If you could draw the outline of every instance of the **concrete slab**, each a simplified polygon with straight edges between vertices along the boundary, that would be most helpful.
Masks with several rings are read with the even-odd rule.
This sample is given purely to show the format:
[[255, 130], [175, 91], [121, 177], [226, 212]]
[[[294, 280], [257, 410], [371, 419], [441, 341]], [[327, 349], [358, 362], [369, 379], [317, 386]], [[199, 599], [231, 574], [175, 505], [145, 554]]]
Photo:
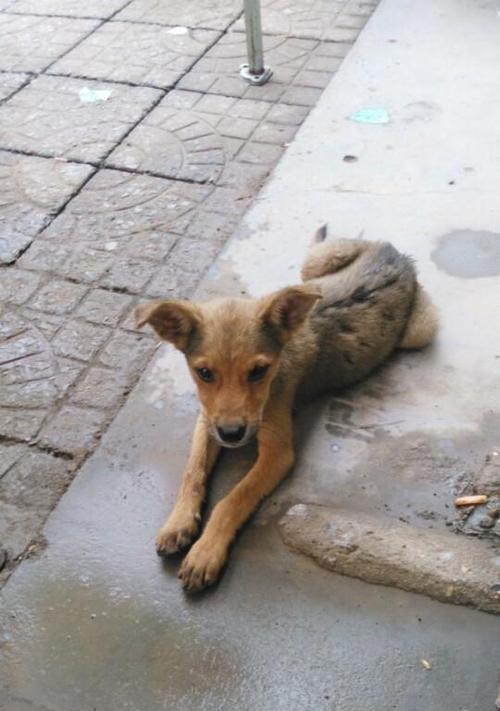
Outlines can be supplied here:
[[[324, 220], [345, 236], [387, 237], [417, 257], [423, 280], [442, 310], [443, 327], [438, 344], [426, 353], [402, 356], [350, 393], [324, 399], [301, 412], [298, 424], [300, 457], [294, 473], [240, 535], [221, 585], [195, 600], [183, 596], [176, 578], [178, 561], [163, 563], [154, 554], [154, 533], [173, 501], [187, 453], [196, 410], [193, 388], [179, 355], [163, 348], [94, 455], [87, 463], [45, 528], [47, 548], [19, 568], [3, 591], [1, 675], [5, 710], [30, 704], [55, 711], [139, 709], [319, 709], [357, 711], [364, 705], [375, 711], [484, 711], [495, 703], [499, 623], [490, 615], [337, 576], [284, 549], [275, 524], [288, 505], [307, 500], [404, 518], [423, 527], [444, 531], [459, 474], [478, 465], [497, 437], [499, 417], [497, 400], [499, 335], [491, 329], [500, 280], [493, 276], [465, 280], [440, 270], [431, 258], [441, 236], [459, 229], [495, 232], [500, 210], [493, 189], [499, 114], [478, 115], [475, 106], [492, 92], [500, 57], [494, 3], [440, 3], [385, 0], [285, 157], [271, 182], [204, 283], [203, 293], [238, 290], [259, 293], [296, 279], [301, 256], [313, 230]], [[254, 453], [240, 450], [222, 458], [210, 504], [239, 479]], [[388, 125], [359, 125], [345, 118], [364, 105], [386, 107], [392, 118]], [[422, 119], [422, 102], [440, 106]]]
[[[25, 561], [3, 590], [1, 679], [4, 686], [4, 709], [14, 699], [32, 700], [52, 711], [77, 711], [129, 709], [287, 709], [294, 708], [357, 711], [360, 699], [370, 694], [370, 708], [375, 711], [428, 709], [432, 711], [485, 710], [494, 697], [496, 678], [492, 651], [498, 647], [498, 629], [490, 615], [430, 601], [423, 597], [353, 581], [319, 569], [313, 562], [285, 550], [274, 525], [283, 509], [270, 500], [272, 515], [260, 516], [241, 535], [222, 583], [201, 598], [188, 598], [181, 592], [176, 575], [178, 561], [162, 563], [154, 551], [154, 531], [171, 505], [188, 448], [188, 438], [195, 414], [195, 403], [187, 379], [170, 383], [168, 399], [175, 404], [175, 412], [157, 407], [164, 401], [164, 383], [150, 378], [132, 396], [98, 451], [74, 482], [45, 529], [47, 547], [38, 557]], [[213, 502], [238, 479], [252, 452], [235, 452], [218, 472]], [[422, 669], [420, 658], [428, 659], [433, 665], [432, 673]], [[293, 476], [295, 481], [308, 478], [304, 467]], [[165, 374], [166, 357], [157, 362], [156, 369]], [[167, 355], [171, 368], [181, 366]]]
[[297, 504], [289, 509], [279, 523], [284, 540], [292, 549], [310, 556], [325, 568], [369, 582], [386, 585], [424, 594], [440, 601], [468, 605], [494, 613], [500, 613], [500, 588], [499, 577], [500, 559], [493, 550], [463, 537], [426, 531], [385, 516], [373, 516], [325, 506]]

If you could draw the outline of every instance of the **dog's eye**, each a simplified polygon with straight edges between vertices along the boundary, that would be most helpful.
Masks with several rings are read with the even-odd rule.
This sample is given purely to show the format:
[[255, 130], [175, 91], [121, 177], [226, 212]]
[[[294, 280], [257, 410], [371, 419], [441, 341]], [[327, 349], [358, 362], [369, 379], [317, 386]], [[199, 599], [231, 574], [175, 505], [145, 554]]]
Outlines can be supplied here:
[[248, 382], [252, 382], [252, 383], [261, 381], [264, 377], [269, 369], [269, 365], [257, 365], [249, 371], [247, 376]]
[[215, 378], [213, 372], [209, 369], [204, 367], [202, 368], [198, 368], [197, 367], [196, 372], [199, 378], [203, 381], [209, 383], [213, 382]]

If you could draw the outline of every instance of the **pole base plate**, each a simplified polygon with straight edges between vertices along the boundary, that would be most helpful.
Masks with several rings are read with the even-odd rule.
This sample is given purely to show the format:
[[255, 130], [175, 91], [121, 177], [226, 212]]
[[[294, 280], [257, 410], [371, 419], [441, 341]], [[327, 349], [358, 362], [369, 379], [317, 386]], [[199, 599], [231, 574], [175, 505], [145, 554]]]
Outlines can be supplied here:
[[266, 83], [271, 77], [273, 72], [269, 67], [265, 66], [263, 70], [260, 74], [255, 74], [251, 73], [249, 69], [249, 65], [245, 63], [240, 66], [240, 75], [244, 80], [253, 85], [262, 85]]

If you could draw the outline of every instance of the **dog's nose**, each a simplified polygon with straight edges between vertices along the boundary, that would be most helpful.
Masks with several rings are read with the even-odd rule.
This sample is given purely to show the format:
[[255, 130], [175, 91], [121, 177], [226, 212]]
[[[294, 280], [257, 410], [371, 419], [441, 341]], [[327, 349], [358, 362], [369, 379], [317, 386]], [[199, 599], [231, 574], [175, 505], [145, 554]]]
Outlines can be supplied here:
[[219, 436], [222, 441], [227, 443], [234, 444], [240, 442], [244, 437], [246, 433], [247, 429], [246, 425], [237, 424], [235, 425], [231, 425], [217, 426], [217, 431]]

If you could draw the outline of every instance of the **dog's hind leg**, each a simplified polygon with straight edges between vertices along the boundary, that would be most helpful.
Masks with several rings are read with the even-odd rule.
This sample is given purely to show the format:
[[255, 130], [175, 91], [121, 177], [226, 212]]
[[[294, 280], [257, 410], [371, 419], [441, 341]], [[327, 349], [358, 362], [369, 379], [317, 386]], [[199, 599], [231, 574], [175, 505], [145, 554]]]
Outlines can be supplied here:
[[422, 287], [418, 284], [415, 298], [414, 305], [401, 340], [399, 344], [399, 348], [404, 349], [420, 349], [432, 342], [436, 334], [438, 326], [438, 321], [437, 310], [427, 294]]
[[308, 251], [306, 258], [301, 269], [301, 277], [304, 282], [313, 279], [319, 278], [336, 272], [352, 263], [367, 247], [370, 244], [361, 240], [339, 239], [325, 241], [326, 237], [326, 224], [317, 231], [312, 244]]

